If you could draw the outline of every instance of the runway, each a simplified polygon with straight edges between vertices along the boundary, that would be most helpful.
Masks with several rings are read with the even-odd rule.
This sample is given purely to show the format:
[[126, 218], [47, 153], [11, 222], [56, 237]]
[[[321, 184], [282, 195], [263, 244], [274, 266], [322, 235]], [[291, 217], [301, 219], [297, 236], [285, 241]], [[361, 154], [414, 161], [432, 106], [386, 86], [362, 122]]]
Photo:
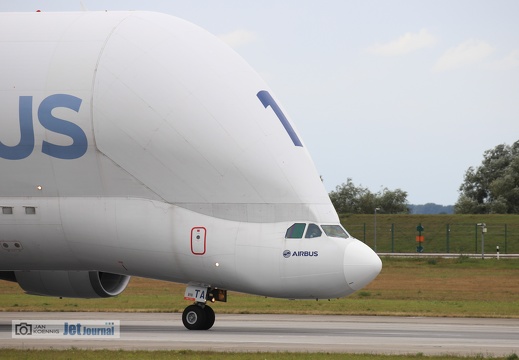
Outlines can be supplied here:
[[[218, 314], [214, 327], [208, 331], [188, 331], [182, 325], [180, 313], [54, 313], [0, 312], [0, 348], [46, 348], [61, 349], [73, 347], [91, 349], [157, 350], [180, 349], [223, 351], [314, 352], [368, 353], [387, 354], [443, 354], [508, 356], [513, 353], [519, 354], [519, 319], [507, 319], [387, 317], [318, 315], [232, 315]], [[11, 335], [11, 320], [108, 320], [120, 320], [121, 339], [112, 340], [28, 339], [13, 339]]]

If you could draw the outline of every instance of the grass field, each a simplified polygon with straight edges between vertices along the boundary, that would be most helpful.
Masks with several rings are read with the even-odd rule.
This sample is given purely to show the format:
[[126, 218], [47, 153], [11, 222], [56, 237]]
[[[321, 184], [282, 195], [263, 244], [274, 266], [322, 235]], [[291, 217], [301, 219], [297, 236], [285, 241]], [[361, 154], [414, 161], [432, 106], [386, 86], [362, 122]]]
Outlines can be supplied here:
[[[464, 257], [454, 259], [427, 258], [409, 259], [383, 258], [383, 268], [381, 273], [372, 283], [362, 290], [347, 298], [315, 301], [294, 301], [262, 297], [237, 293], [229, 293], [228, 303], [214, 303], [216, 313], [279, 313], [371, 315], [439, 316], [458, 317], [490, 317], [519, 318], [519, 260], [471, 259]], [[115, 311], [144, 312], [181, 312], [189, 303], [183, 299], [184, 285], [139, 278], [133, 278], [125, 292], [118, 297], [106, 299], [62, 299], [27, 295], [14, 283], [0, 281], [0, 311]]]
[[[481, 253], [481, 228], [477, 227], [476, 223], [485, 223], [488, 231], [485, 235], [485, 253], [496, 253], [496, 246], [500, 247], [500, 253], [519, 253], [519, 215], [486, 214], [482, 215], [405, 215], [377, 214], [377, 252], [416, 252], [416, 228], [420, 223], [425, 229], [423, 233], [425, 240], [423, 244], [424, 252], [435, 253], [453, 253], [458, 254]], [[340, 218], [343, 225], [352, 235], [374, 247], [374, 214], [364, 215], [354, 215], [342, 214]]]

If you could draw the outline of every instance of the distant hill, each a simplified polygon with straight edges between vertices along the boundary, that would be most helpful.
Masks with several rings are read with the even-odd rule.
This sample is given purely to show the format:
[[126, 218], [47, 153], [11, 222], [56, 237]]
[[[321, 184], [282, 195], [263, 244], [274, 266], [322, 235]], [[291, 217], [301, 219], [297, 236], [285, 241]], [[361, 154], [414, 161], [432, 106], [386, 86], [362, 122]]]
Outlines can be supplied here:
[[454, 212], [454, 207], [453, 205], [443, 206], [445, 205], [440, 205], [433, 203], [426, 203], [428, 204], [420, 205], [408, 205], [411, 214], [453, 214]]

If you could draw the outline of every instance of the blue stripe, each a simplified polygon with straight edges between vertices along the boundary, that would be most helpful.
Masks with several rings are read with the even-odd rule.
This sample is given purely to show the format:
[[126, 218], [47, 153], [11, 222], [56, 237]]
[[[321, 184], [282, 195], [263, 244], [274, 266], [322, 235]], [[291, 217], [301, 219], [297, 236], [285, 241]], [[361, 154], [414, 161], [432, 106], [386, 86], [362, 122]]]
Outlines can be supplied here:
[[288, 120], [283, 113], [277, 104], [268, 91], [263, 90], [258, 92], [257, 96], [260, 100], [265, 108], [270, 106], [278, 118], [281, 122], [283, 126], [292, 140], [295, 146], [303, 146], [301, 142]]

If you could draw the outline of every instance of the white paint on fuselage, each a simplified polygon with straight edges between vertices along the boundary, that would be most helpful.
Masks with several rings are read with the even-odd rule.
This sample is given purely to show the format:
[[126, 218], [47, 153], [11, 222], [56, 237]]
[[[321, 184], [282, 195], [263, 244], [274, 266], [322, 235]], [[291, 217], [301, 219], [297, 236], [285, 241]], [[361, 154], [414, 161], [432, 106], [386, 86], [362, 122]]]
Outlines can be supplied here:
[[[3, 241], [15, 240], [21, 245], [20, 249], [0, 250], [3, 270], [93, 270], [181, 282], [194, 282], [207, 283], [217, 287], [261, 295], [291, 298], [324, 298], [344, 296], [354, 291], [347, 284], [343, 260], [346, 249], [353, 243], [366, 246], [355, 239], [331, 238], [323, 236], [317, 238], [285, 239], [284, 234], [291, 223], [242, 223], [206, 216], [166, 203], [143, 199], [121, 198], [28, 198], [4, 200], [3, 205], [13, 207], [13, 214], [0, 216]], [[207, 230], [206, 251], [202, 256], [192, 252], [190, 230], [202, 226]], [[30, 215], [23, 213], [26, 206], [36, 207], [36, 215]], [[286, 249], [293, 255], [287, 258], [282, 255]]]
[[[297, 146], [274, 111], [257, 98], [258, 91], [272, 91], [244, 61], [217, 38], [182, 20], [161, 14], [141, 12], [86, 12], [82, 13], [34, 13], [0, 14], [0, 41], [2, 82], [0, 86], [1, 131], [0, 166], [0, 207], [13, 208], [13, 214], [0, 214], [0, 241], [8, 245], [0, 250], [0, 270], [91, 270], [211, 286], [262, 295], [290, 298], [327, 298], [347, 295], [374, 278], [380, 270], [380, 260], [367, 246], [352, 238], [285, 239], [286, 230], [295, 222], [339, 224], [339, 220], [305, 146]], [[204, 228], [206, 238], [202, 250], [192, 251], [192, 229]], [[35, 208], [36, 214], [25, 214], [26, 206]], [[348, 255], [348, 249], [355, 249], [359, 257]], [[287, 249], [295, 256], [282, 256]]]

